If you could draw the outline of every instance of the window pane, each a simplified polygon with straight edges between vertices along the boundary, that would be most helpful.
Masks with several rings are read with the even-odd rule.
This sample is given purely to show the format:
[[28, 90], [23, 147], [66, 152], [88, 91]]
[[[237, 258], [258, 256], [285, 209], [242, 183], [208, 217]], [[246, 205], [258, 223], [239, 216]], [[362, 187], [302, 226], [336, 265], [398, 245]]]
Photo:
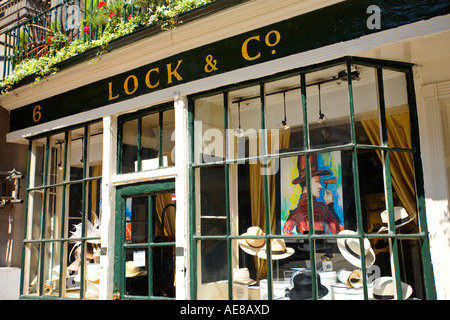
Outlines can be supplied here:
[[24, 295], [39, 295], [39, 281], [38, 277], [39, 269], [39, 261], [40, 243], [29, 243], [25, 245], [25, 263], [26, 261], [24, 273], [23, 291]]
[[260, 86], [253, 86], [234, 91], [230, 91], [229, 96], [228, 121], [228, 155], [230, 159], [241, 159], [247, 157], [256, 157], [262, 155], [261, 150], [261, 109]]
[[[232, 220], [232, 224], [236, 224], [238, 221], [238, 228], [232, 228], [232, 234], [242, 234], [246, 232], [249, 227], [255, 226], [265, 230], [265, 211], [264, 188], [264, 175], [261, 173], [263, 169], [260, 161], [252, 160], [243, 164], [238, 164], [234, 171], [234, 175], [230, 177], [230, 185], [234, 186], [233, 189], [238, 191], [231, 191], [231, 205], [230, 205], [232, 214], [234, 217], [238, 216], [238, 220]], [[274, 227], [273, 221], [272, 219], [269, 226]]]
[[197, 189], [196, 193], [198, 198], [199, 205], [197, 206], [198, 214], [198, 220], [197, 225], [199, 226], [197, 233], [204, 235], [226, 235], [226, 210], [225, 187], [225, 170], [224, 166], [214, 166], [212, 167], [208, 167], [196, 169], [196, 173]]
[[266, 94], [265, 109], [265, 117], [266, 129], [274, 131], [268, 133], [268, 153], [270, 154], [288, 151], [297, 151], [303, 149], [304, 145], [303, 128], [303, 116], [300, 85], [300, 81], [299, 76], [289, 78], [271, 82], [265, 85]]
[[362, 66], [357, 66], [360, 73], [361, 81], [352, 82], [354, 105], [355, 120], [356, 142], [360, 144], [373, 145], [381, 145], [381, 136], [379, 116], [380, 116], [379, 103], [379, 97], [376, 73], [376, 69]]
[[[385, 188], [385, 183], [383, 167], [381, 160], [381, 152], [376, 150], [368, 150], [360, 149], [358, 152], [358, 164], [360, 193], [361, 209], [364, 225], [364, 232], [377, 233], [382, 224], [380, 213], [384, 211], [387, 207], [386, 203]], [[393, 200], [395, 205], [398, 205], [398, 198], [395, 192], [393, 193]]]
[[348, 95], [347, 74], [347, 68], [345, 64], [339, 66], [331, 67], [320, 71], [306, 74], [306, 78], [307, 90], [306, 89], [309, 130], [309, 139], [311, 148], [319, 148], [332, 146], [346, 144], [351, 142], [350, 122], [350, 112]]
[[85, 161], [84, 156], [84, 128], [79, 128], [71, 131], [69, 135], [70, 138], [69, 147], [70, 152], [68, 154], [68, 159], [70, 159], [70, 180], [74, 181], [75, 180], [79, 180], [83, 179], [83, 162]]
[[28, 223], [27, 234], [27, 239], [40, 239], [41, 230], [39, 228], [40, 224], [39, 224], [42, 207], [43, 195], [43, 191], [41, 190], [29, 191], [28, 213], [28, 217], [27, 219]]
[[162, 297], [175, 297], [175, 283], [174, 279], [175, 275], [175, 246], [170, 246], [168, 247], [154, 247], [152, 250], [153, 259], [152, 263], [153, 269], [152, 268], [153, 276], [153, 296]]
[[391, 178], [392, 187], [399, 200], [398, 206], [403, 209], [399, 209], [394, 213], [396, 224], [396, 228], [406, 224], [409, 224], [408, 228], [405, 227], [401, 229], [405, 233], [411, 233], [418, 232], [416, 193], [414, 171], [414, 166], [412, 154], [404, 152], [390, 151], [389, 154]]
[[44, 239], [60, 239], [61, 226], [62, 220], [61, 222], [62, 194], [63, 189], [60, 185], [59, 187], [47, 188], [47, 198], [45, 220], [45, 224]]
[[227, 262], [227, 248], [226, 241], [222, 240], [204, 240], [198, 242], [198, 252], [200, 255], [201, 262], [197, 268], [197, 275], [198, 283], [197, 298], [200, 300], [224, 300], [228, 299]]
[[30, 187], [35, 187], [42, 186], [44, 182], [44, 163], [46, 148], [46, 138], [33, 141], [31, 161], [31, 168], [32, 168], [31, 172], [35, 172], [31, 176], [30, 183]]
[[[156, 169], [159, 167], [159, 163], [158, 156], [160, 148], [159, 117], [159, 113], [155, 113], [142, 117], [141, 142], [141, 149], [142, 169], [143, 171], [147, 170]], [[136, 170], [137, 172], [137, 165]]]
[[154, 203], [155, 210], [153, 210], [154, 217], [153, 218], [153, 242], [171, 242], [175, 241], [175, 230], [176, 208], [176, 204], [173, 193], [161, 193], [153, 196], [152, 200]]
[[59, 279], [62, 279], [59, 277], [60, 269], [60, 242], [46, 242], [44, 248], [45, 248], [44, 261], [44, 295], [52, 295], [59, 296]]
[[163, 112], [162, 136], [162, 147], [163, 157], [162, 166], [173, 166], [175, 163], [175, 139], [174, 135], [175, 129], [175, 109], [171, 109]]
[[[126, 249], [125, 277], [125, 290], [127, 295], [144, 296], [148, 296], [149, 292], [148, 273], [148, 250], [143, 248], [141, 249]], [[143, 259], [134, 259], [138, 256]], [[139, 263], [135, 263], [135, 261], [139, 260]]]
[[136, 166], [138, 147], [138, 121], [139, 120], [136, 119], [123, 123], [122, 128], [122, 134], [121, 157], [121, 173], [127, 173], [136, 171]]
[[149, 209], [148, 196], [142, 196], [138, 197], [126, 198], [126, 217], [125, 222], [126, 238], [126, 243], [148, 243], [148, 225]]
[[223, 95], [221, 94], [195, 100], [195, 109], [194, 138], [194, 163], [206, 163], [219, 161], [223, 161], [225, 156], [224, 136], [225, 132], [224, 127], [224, 122]]
[[388, 145], [393, 148], [411, 148], [411, 133], [408, 100], [406, 82], [406, 77], [404, 73], [383, 69], [383, 76], [384, 96], [386, 107], [386, 116], [388, 139]]
[[89, 126], [89, 130], [88, 149], [88, 159], [89, 159], [88, 163], [89, 177], [96, 177], [102, 175], [102, 167], [103, 145], [103, 126], [102, 122], [98, 122]]
[[64, 156], [64, 135], [63, 133], [51, 137], [50, 144], [51, 148], [49, 154], [49, 175], [48, 184], [52, 184], [61, 183], [63, 180], [63, 172], [64, 162], [63, 164]]

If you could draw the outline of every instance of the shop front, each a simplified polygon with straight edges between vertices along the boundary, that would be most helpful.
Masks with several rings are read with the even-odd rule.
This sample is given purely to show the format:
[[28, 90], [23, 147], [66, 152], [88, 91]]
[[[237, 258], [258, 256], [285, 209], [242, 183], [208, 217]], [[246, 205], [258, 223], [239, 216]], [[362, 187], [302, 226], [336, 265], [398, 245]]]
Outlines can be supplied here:
[[[121, 72], [108, 69], [103, 78], [67, 86], [59, 91], [51, 89], [52, 79], [38, 88], [21, 89], [26, 98], [20, 102], [9, 96], [11, 123], [10, 141], [27, 141], [29, 147], [25, 234], [23, 244], [21, 294], [22, 299], [143, 299], [324, 300], [445, 299], [450, 283], [440, 267], [450, 249], [435, 236], [447, 226], [445, 208], [437, 210], [436, 195], [448, 199], [448, 194], [431, 186], [430, 179], [446, 185], [447, 176], [431, 166], [432, 152], [447, 151], [434, 134], [448, 129], [439, 119], [432, 119], [431, 103], [422, 92], [428, 85], [450, 81], [435, 65], [450, 66], [450, 55], [441, 51], [437, 57], [421, 50], [423, 42], [438, 50], [450, 36], [449, 8], [444, 1], [413, 1], [398, 10], [388, 0], [373, 6], [367, 1], [331, 2], [318, 8], [293, 3], [289, 14], [275, 1], [257, 1], [233, 5], [226, 9], [176, 28], [170, 45], [164, 42], [167, 33], [150, 36], [156, 49], [149, 49], [152, 59]], [[145, 39], [126, 45], [122, 52], [110, 52], [91, 69], [100, 71], [115, 62], [119, 67], [125, 53], [140, 52], [148, 43]], [[209, 35], [202, 34], [188, 46], [176, 46], [181, 39], [204, 27], [211, 27]], [[238, 33], [231, 24], [224, 28], [217, 23], [235, 17], [248, 19]], [[95, 77], [93, 71], [61, 70], [62, 76]]]

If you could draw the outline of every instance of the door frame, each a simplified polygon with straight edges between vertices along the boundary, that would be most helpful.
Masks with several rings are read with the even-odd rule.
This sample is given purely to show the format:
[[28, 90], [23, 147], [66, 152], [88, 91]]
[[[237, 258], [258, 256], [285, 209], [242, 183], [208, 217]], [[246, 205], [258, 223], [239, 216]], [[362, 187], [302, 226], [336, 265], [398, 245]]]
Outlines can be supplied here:
[[[133, 297], [125, 295], [125, 263], [124, 258], [125, 252], [124, 248], [125, 240], [125, 198], [131, 196], [148, 195], [165, 192], [175, 192], [175, 179], [171, 179], [167, 180], [162, 180], [152, 181], [129, 185], [121, 186], [116, 188], [116, 196], [115, 200], [116, 204], [115, 235], [114, 266], [114, 283], [113, 296], [117, 297], [116, 299], [132, 300], [135, 299], [142, 299], [142, 296]], [[174, 299], [176, 298], [171, 298], [151, 296], [149, 292], [148, 300]], [[151, 265], [149, 265], [149, 272], [150, 270]]]

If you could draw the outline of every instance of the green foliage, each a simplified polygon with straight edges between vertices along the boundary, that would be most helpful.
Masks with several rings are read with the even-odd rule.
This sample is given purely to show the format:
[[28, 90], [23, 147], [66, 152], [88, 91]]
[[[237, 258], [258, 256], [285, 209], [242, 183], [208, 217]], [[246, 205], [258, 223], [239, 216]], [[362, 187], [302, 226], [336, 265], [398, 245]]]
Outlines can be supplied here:
[[17, 83], [28, 76], [34, 75], [37, 83], [41, 78], [55, 73], [59, 70], [54, 66], [65, 60], [73, 57], [92, 48], [100, 48], [99, 54], [103, 54], [106, 50], [107, 45], [113, 40], [126, 35], [140, 28], [155, 24], [160, 25], [162, 29], [167, 29], [174, 30], [178, 22], [178, 16], [183, 13], [213, 1], [215, 0], [184, 0], [172, 1], [168, 4], [163, 0], [135, 0], [129, 5], [125, 7], [123, 0], [113, 0], [103, 6], [95, 8], [92, 12], [92, 17], [86, 21], [86, 25], [82, 25], [79, 32], [89, 34], [83, 29], [91, 25], [95, 28], [100, 31], [97, 39], [86, 41], [81, 40], [83, 39], [74, 40], [69, 43], [67, 37], [61, 33], [54, 33], [49, 43], [47, 43], [48, 49], [45, 54], [39, 58], [30, 58], [23, 60], [3, 82], [0, 82], [0, 89], [2, 93], [6, 93]]

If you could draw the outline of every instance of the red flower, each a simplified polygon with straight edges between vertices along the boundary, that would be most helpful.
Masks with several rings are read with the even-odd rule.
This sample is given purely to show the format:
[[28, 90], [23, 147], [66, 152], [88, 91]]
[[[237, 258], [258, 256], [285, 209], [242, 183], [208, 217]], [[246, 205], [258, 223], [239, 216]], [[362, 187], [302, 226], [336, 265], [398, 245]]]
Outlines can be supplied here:
[[108, 16], [110, 17], [108, 18], [112, 18], [112, 17], [116, 16], [116, 13], [114, 12], [110, 12]]
[[51, 36], [49, 36], [46, 40], [47, 43], [50, 44], [52, 40], [53, 37]]
[[130, 14], [127, 19], [128, 21], [132, 19], [134, 16], [135, 15]]
[[86, 35], [89, 34], [90, 30], [90, 27], [89, 26], [85, 26], [83, 29], [83, 30]]
[[101, 8], [107, 5], [106, 2], [102, 1], [101, 0], [98, 4], [98, 8]]

